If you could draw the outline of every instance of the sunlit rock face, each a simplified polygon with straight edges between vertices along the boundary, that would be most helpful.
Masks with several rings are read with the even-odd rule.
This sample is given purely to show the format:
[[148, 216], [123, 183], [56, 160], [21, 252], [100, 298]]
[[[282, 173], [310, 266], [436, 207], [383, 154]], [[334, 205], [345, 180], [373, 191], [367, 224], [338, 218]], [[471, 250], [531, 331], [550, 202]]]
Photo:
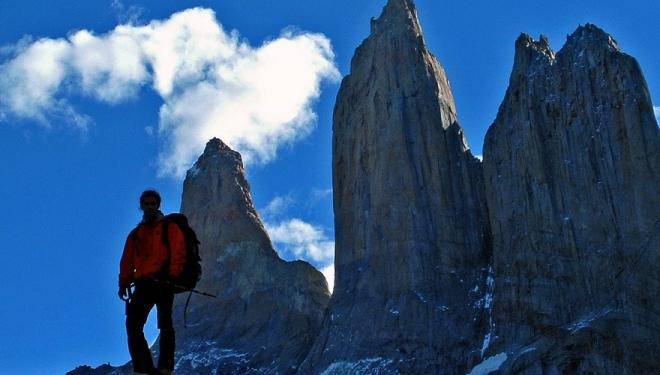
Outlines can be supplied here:
[[454, 101], [444, 69], [426, 47], [415, 9], [410, 0], [388, 1], [380, 17], [372, 21], [371, 34], [358, 48], [352, 61], [351, 72], [342, 82], [334, 112], [333, 133], [333, 181], [336, 245], [334, 294], [321, 333], [302, 367], [302, 373], [459, 373], [465, 370], [465, 358], [475, 356], [482, 313], [478, 302], [483, 298], [488, 258], [487, 219], [480, 162], [470, 152], [458, 123]]
[[660, 292], [658, 220], [660, 216], [660, 138], [647, 86], [637, 62], [621, 51], [610, 35], [591, 24], [578, 28], [556, 54], [543, 36], [537, 41], [524, 34], [518, 38], [510, 84], [495, 121], [488, 131], [484, 146], [484, 172], [493, 241], [494, 288], [490, 330], [484, 338], [485, 356], [508, 352], [509, 359], [502, 367], [503, 373], [652, 373], [660, 367], [660, 305], [657, 298]]
[[278, 257], [254, 207], [239, 154], [217, 139], [210, 140], [203, 154], [187, 174], [183, 189], [182, 210], [200, 237], [203, 277], [197, 288], [218, 295], [217, 299], [194, 295], [188, 311], [188, 327], [184, 329], [182, 322], [184, 295], [177, 298], [174, 315], [177, 332], [177, 373], [273, 373], [282, 374], [294, 372], [306, 354], [317, 334], [330, 295], [323, 275], [304, 261], [286, 262]]

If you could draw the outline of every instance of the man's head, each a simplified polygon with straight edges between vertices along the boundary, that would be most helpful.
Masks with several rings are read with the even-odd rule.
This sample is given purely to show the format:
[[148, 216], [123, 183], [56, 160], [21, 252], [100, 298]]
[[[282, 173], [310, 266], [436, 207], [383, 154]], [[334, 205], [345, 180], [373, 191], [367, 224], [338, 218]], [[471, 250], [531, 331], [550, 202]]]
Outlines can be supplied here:
[[141, 194], [140, 199], [140, 207], [146, 216], [155, 216], [158, 211], [160, 207], [161, 199], [160, 194], [156, 190], [150, 189], [151, 190], [146, 190]]

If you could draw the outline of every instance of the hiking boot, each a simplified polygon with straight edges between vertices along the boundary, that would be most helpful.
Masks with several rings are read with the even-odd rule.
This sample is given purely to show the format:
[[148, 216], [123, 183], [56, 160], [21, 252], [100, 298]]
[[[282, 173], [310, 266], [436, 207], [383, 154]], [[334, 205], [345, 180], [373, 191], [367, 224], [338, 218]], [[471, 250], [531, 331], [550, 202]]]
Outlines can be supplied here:
[[161, 367], [160, 367], [156, 370], [158, 375], [171, 375], [173, 374], [173, 370], [168, 369]]

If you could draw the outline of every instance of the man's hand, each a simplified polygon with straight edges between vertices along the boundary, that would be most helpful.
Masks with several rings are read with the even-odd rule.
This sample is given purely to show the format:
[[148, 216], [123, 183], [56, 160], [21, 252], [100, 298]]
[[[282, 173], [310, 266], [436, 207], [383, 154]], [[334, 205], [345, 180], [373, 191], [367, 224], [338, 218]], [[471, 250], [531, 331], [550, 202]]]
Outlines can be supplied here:
[[130, 295], [129, 292], [129, 288], [124, 286], [120, 286], [119, 288], [118, 295], [120, 299], [124, 301], [128, 301]]

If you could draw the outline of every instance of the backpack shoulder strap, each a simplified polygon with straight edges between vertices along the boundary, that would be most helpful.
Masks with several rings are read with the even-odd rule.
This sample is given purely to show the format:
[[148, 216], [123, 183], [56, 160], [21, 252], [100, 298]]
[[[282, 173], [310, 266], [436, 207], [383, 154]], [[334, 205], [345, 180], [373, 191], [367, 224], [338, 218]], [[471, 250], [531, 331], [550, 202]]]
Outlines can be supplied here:
[[163, 220], [162, 227], [163, 225], [162, 232], [162, 241], [168, 250], [168, 252], [170, 251], [169, 234], [169, 228], [171, 221], [166, 218]]

